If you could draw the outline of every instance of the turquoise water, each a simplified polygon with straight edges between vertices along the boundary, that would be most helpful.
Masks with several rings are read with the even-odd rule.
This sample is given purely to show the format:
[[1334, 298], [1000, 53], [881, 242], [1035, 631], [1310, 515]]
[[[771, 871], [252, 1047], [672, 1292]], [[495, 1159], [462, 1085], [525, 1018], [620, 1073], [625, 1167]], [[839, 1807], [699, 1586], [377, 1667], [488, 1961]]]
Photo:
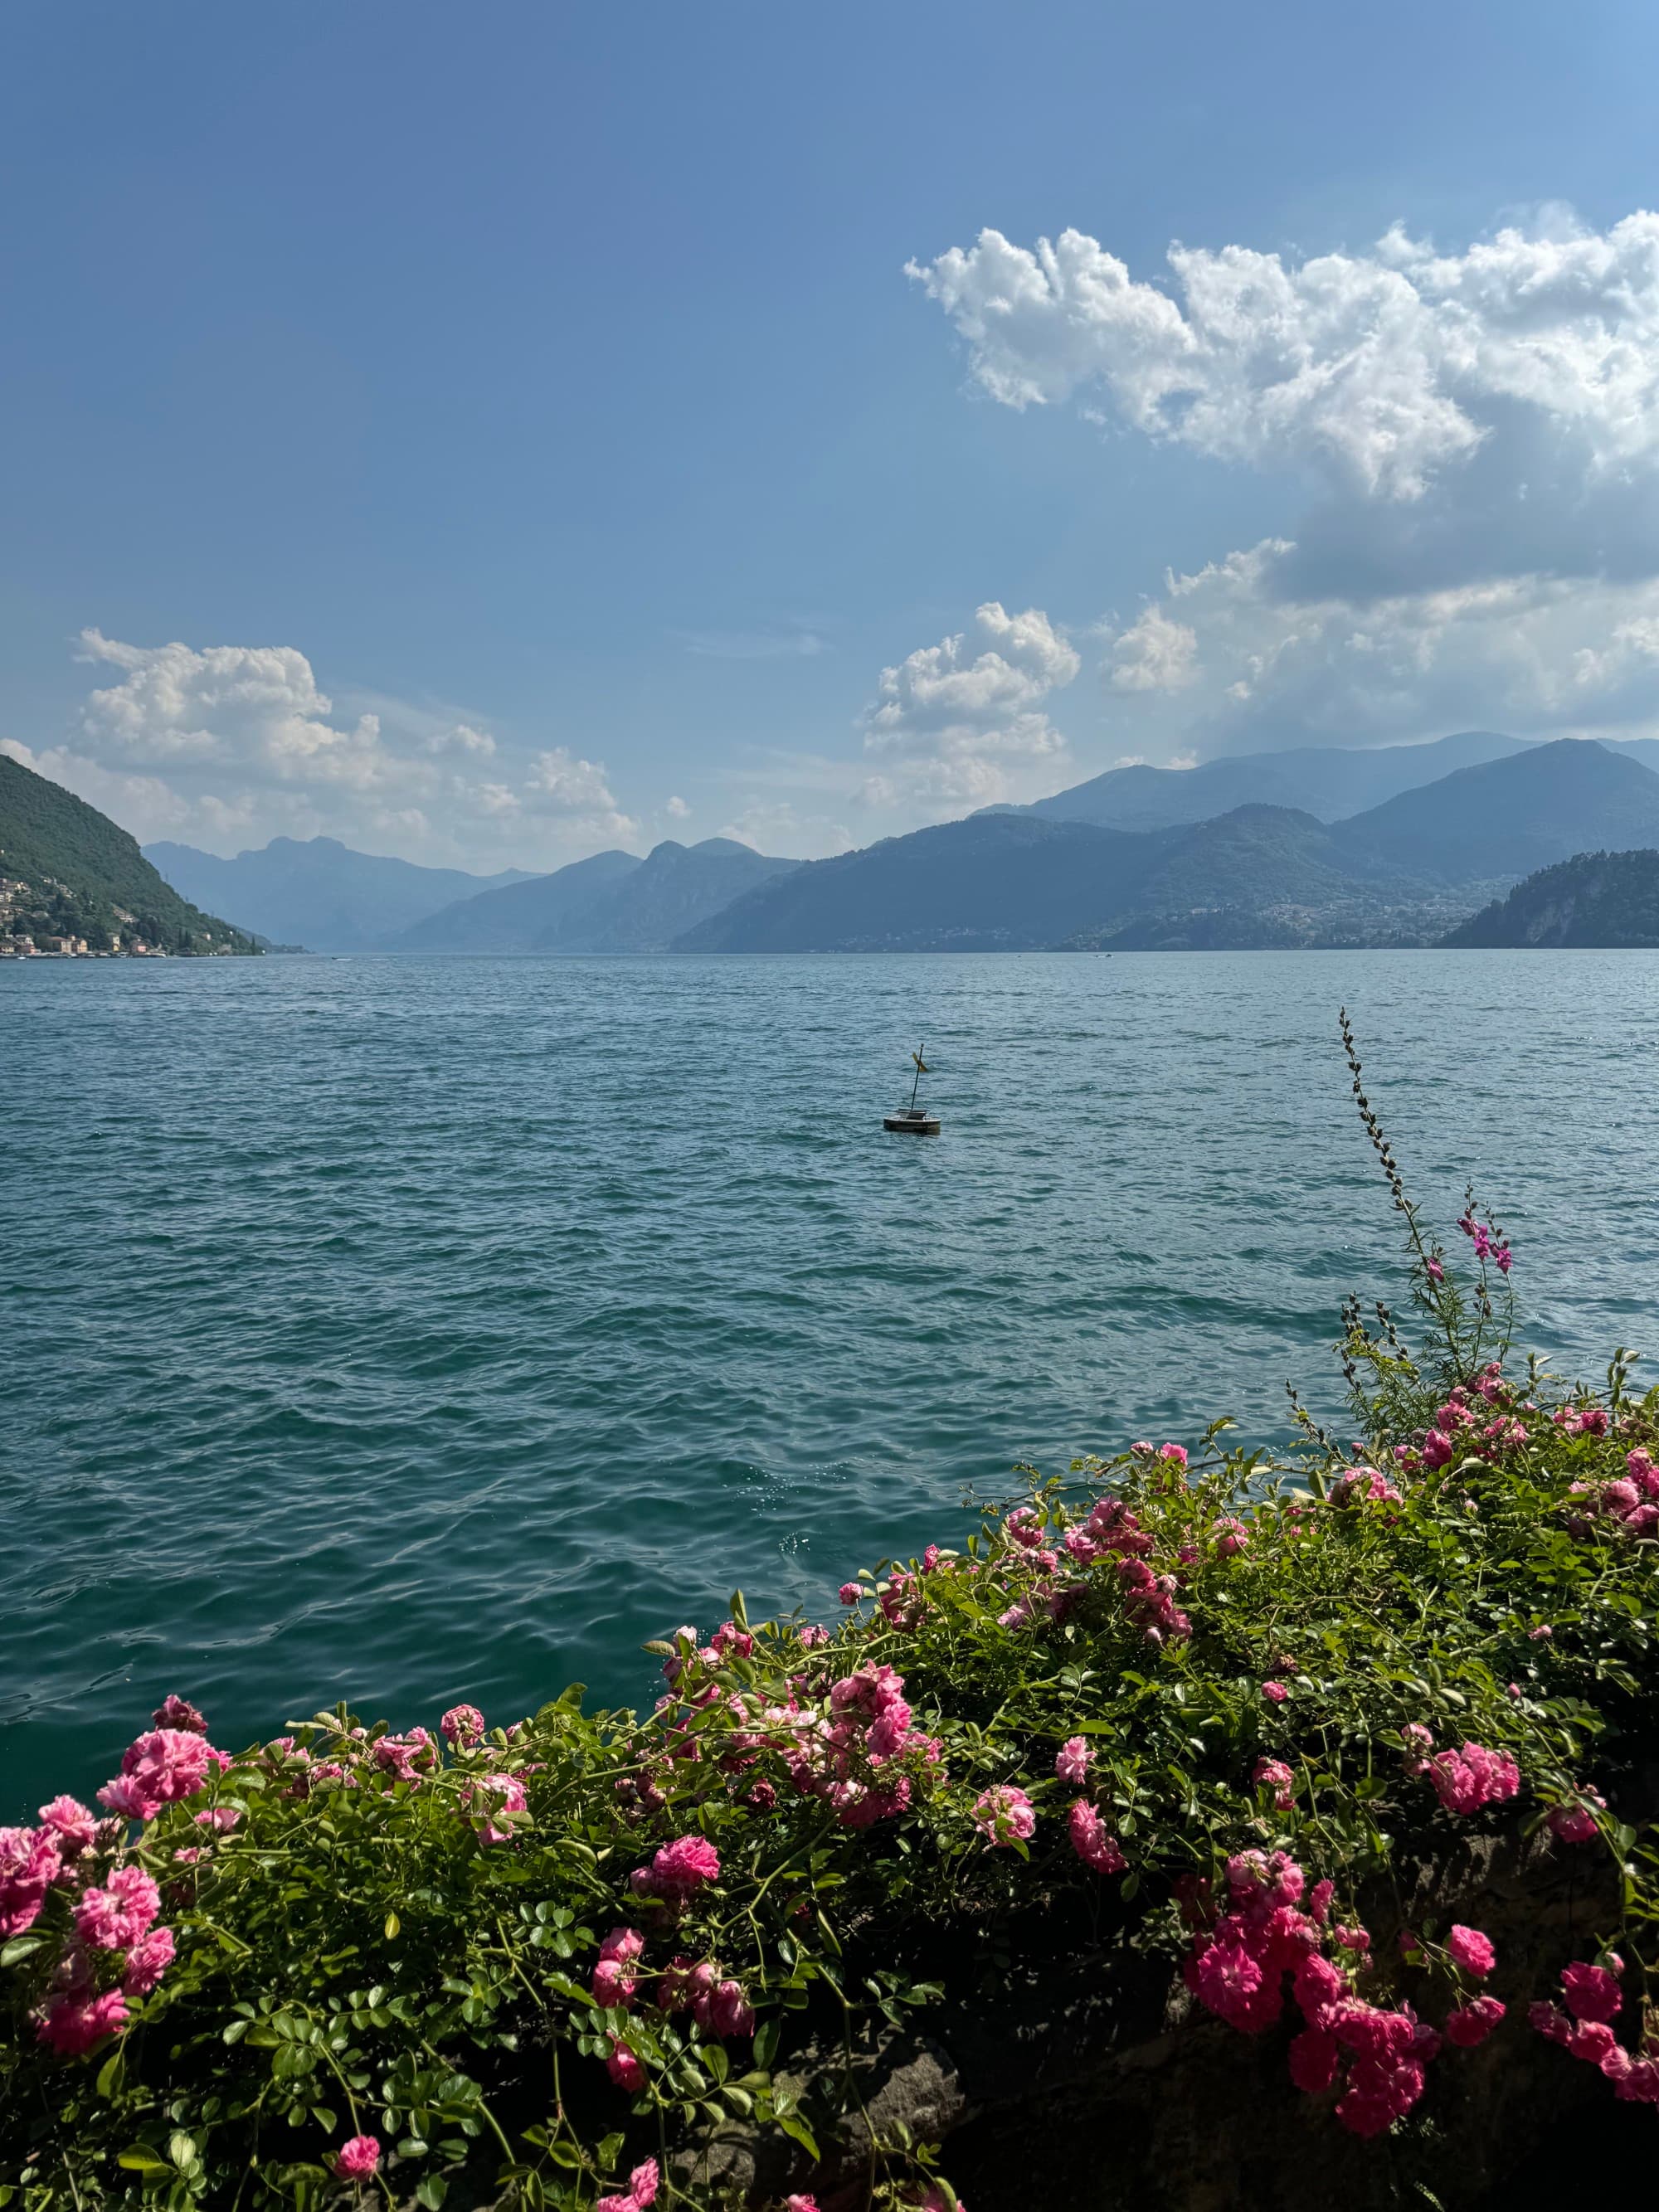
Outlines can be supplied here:
[[[1224, 1410], [1259, 1437], [1283, 1436], [1286, 1376], [1328, 1416], [1340, 1403], [1328, 1348], [1346, 1290], [1391, 1291], [1389, 1212], [1347, 1097], [1334, 1019], [1346, 1000], [1408, 1177], [1449, 1224], [1472, 1174], [1513, 1230], [1526, 1344], [1588, 1368], [1619, 1340], [1659, 1349], [1658, 955], [1469, 953], [599, 961], [334, 959], [0, 965], [1, 1511], [7, 1577], [0, 1605], [0, 1818], [59, 1786], [91, 1788], [164, 1692], [182, 1690], [234, 1741], [338, 1698], [413, 1723], [465, 1696], [507, 1720], [577, 1677], [613, 1702], [647, 1692], [641, 1640], [685, 1620], [711, 1626], [735, 1584], [757, 1605], [824, 1611], [858, 1564], [951, 1535], [963, 1490], [999, 1492], [1012, 1462], [1192, 1431]], [[926, 1039], [940, 1139], [882, 1136], [915, 1041]]]

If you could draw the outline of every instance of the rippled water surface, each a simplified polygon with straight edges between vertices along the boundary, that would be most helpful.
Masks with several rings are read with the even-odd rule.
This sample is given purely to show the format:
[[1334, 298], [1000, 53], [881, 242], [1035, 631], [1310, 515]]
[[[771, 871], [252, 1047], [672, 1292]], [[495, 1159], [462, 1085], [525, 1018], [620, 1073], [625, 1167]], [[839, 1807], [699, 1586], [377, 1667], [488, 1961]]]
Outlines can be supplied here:
[[[614, 1702], [647, 1691], [639, 1642], [685, 1619], [709, 1626], [734, 1584], [761, 1606], [825, 1607], [852, 1567], [949, 1534], [963, 1489], [997, 1490], [1012, 1462], [1192, 1431], [1224, 1409], [1261, 1437], [1282, 1435], [1287, 1375], [1327, 1413], [1339, 1405], [1328, 1347], [1347, 1289], [1392, 1291], [1389, 1215], [1347, 1097], [1334, 1016], [1346, 1000], [1408, 1176], [1448, 1223], [1472, 1174], [1514, 1231], [1524, 1344], [1588, 1368], [1617, 1340], [1659, 1349], [1659, 957], [1651, 955], [1361, 954], [590, 962], [328, 959], [0, 965], [0, 1432], [2, 1818], [58, 1785], [89, 1788], [165, 1691], [187, 1692], [233, 1741], [339, 1698], [411, 1723], [465, 1695], [505, 1720], [577, 1677]], [[885, 1138], [878, 1127], [914, 1042], [926, 1039], [941, 1139]]]

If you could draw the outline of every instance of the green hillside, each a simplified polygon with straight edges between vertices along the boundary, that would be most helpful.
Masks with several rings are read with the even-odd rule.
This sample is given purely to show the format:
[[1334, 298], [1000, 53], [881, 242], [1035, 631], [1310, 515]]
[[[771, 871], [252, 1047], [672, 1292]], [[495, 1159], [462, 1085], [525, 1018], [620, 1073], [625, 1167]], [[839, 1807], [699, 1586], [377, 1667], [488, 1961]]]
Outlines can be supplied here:
[[0, 754], [0, 943], [27, 937], [38, 946], [52, 939], [83, 939], [90, 951], [131, 950], [137, 944], [174, 954], [252, 953], [258, 949], [251, 938], [184, 901], [143, 857], [135, 839], [86, 802], [9, 757]]
[[1446, 945], [1468, 947], [1649, 948], [1659, 946], [1659, 850], [1583, 853], [1528, 877], [1503, 900], [1484, 908], [1443, 939]]

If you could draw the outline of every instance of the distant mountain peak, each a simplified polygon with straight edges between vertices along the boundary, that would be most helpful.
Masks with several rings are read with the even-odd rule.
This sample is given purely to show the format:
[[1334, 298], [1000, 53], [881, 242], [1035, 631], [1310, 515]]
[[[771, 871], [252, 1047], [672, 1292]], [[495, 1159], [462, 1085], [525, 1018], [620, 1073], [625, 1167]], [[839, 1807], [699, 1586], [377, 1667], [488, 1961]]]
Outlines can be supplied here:
[[358, 852], [330, 836], [302, 840], [280, 836], [228, 860], [182, 845], [161, 843], [146, 850], [164, 877], [189, 898], [234, 916], [240, 926], [271, 941], [321, 951], [368, 950], [459, 897], [526, 879], [519, 869], [482, 877], [455, 869], [427, 867], [394, 857]]
[[1210, 818], [1250, 801], [1300, 808], [1328, 823], [1363, 811], [1407, 788], [1436, 781], [1455, 769], [1528, 750], [1526, 741], [1493, 732], [1469, 731], [1416, 744], [1380, 747], [1303, 745], [1285, 750], [1224, 756], [1180, 769], [1139, 763], [1116, 768], [1020, 811], [1053, 818], [1087, 821], [1110, 827], [1145, 830]]

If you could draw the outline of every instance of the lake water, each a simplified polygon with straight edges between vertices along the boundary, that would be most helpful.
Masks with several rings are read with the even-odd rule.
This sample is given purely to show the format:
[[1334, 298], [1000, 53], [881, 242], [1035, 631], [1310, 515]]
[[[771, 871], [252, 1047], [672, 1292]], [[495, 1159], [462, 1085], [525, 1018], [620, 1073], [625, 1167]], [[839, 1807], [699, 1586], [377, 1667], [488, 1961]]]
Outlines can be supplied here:
[[[1464, 953], [605, 961], [306, 959], [0, 965], [0, 1819], [61, 1786], [91, 1789], [164, 1692], [181, 1690], [235, 1743], [339, 1698], [411, 1724], [465, 1696], [507, 1721], [579, 1677], [610, 1702], [650, 1693], [640, 1642], [685, 1620], [711, 1626], [730, 1591], [822, 1615], [857, 1565], [962, 1533], [961, 1496], [1000, 1492], [1012, 1463], [1193, 1432], [1224, 1411], [1258, 1437], [1283, 1437], [1287, 1375], [1328, 1417], [1340, 1405], [1330, 1345], [1345, 1291], [1395, 1291], [1390, 1212], [1346, 1092], [1335, 1012], [1346, 1001], [1407, 1177], [1449, 1230], [1471, 1175], [1514, 1234], [1522, 1343], [1588, 1372], [1620, 1341], [1659, 1350], [1659, 955]], [[920, 1039], [945, 1133], [936, 1141], [882, 1135]]]

